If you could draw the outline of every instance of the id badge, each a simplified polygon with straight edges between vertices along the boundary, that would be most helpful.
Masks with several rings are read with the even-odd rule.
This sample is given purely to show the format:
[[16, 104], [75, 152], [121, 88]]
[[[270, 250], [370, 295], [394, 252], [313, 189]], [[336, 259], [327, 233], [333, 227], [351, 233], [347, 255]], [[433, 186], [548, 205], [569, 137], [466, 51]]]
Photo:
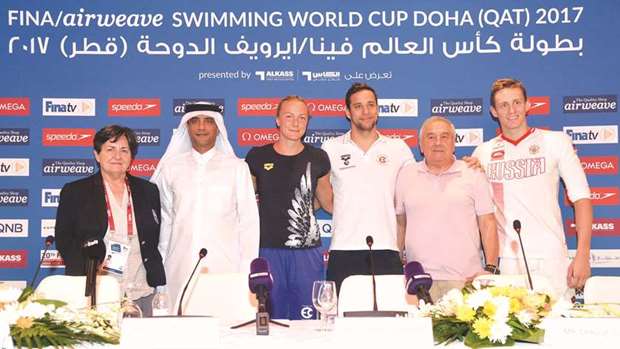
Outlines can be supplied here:
[[107, 245], [107, 253], [105, 259], [103, 263], [103, 270], [116, 275], [122, 276], [127, 263], [128, 258], [130, 250], [130, 246], [119, 242], [110, 240]]

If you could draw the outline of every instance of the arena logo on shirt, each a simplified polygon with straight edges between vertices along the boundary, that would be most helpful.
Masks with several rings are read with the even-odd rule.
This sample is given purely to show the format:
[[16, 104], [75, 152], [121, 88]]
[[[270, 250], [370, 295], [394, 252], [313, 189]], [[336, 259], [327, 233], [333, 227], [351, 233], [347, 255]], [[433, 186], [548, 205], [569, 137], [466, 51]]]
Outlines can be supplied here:
[[[592, 249], [590, 252], [590, 263], [592, 268], [620, 268], [620, 249]], [[570, 260], [574, 259], [577, 250], [571, 249], [568, 251]]]
[[456, 129], [455, 142], [455, 147], [462, 147], [477, 146], [483, 142], [483, 128], [471, 128], [469, 129]]
[[563, 113], [585, 113], [608, 112], [617, 112], [617, 95], [594, 95], [592, 96], [567, 96], [563, 97]]
[[96, 132], [95, 129], [85, 128], [42, 128], [42, 140], [43, 146], [71, 146], [92, 147], [94, 136]]
[[550, 115], [550, 96], [528, 96], [528, 102], [530, 103], [530, 107], [527, 112], [527, 115]]
[[27, 97], [0, 97], [0, 116], [26, 116], [30, 115], [31, 108], [30, 107], [30, 99]]
[[564, 132], [570, 136], [574, 144], [613, 144], [618, 143], [618, 125], [602, 125], [600, 126], [567, 126], [563, 127]]
[[29, 223], [27, 219], [0, 219], [0, 237], [28, 237], [28, 223]]
[[583, 168], [586, 174], [601, 175], [618, 175], [618, 156], [584, 156], [579, 158]]
[[160, 100], [159, 98], [112, 98], [108, 100], [108, 115], [113, 117], [116, 116], [127, 116], [131, 117], [136, 116], [160, 116], [161, 111]]
[[418, 131], [415, 129], [379, 129], [379, 131], [382, 135], [387, 136], [393, 138], [401, 139], [411, 148], [416, 147], [418, 143]]
[[[620, 236], [620, 219], [616, 218], [594, 218], [592, 225], [592, 236]], [[568, 236], [576, 236], [577, 232], [576, 227], [574, 220], [569, 219], [565, 221], [565, 229]]]
[[221, 98], [173, 98], [173, 116], [183, 116], [185, 112], [185, 104], [192, 104], [198, 102], [207, 102], [215, 104], [220, 107], [220, 112], [224, 115], [225, 107], [225, 100]]
[[26, 128], [0, 128], [0, 145], [26, 145], [30, 144], [30, 129]]
[[28, 251], [26, 250], [0, 250], [0, 268], [23, 268], [27, 267]]
[[42, 176], [87, 176], [95, 173], [96, 167], [95, 160], [91, 159], [43, 159], [42, 164]]
[[45, 189], [45, 188], [41, 190], [41, 206], [44, 207], [58, 207], [60, 197], [60, 193], [61, 189]]
[[95, 99], [89, 98], [42, 98], [42, 116], [95, 116], [96, 108], [96, 103]]
[[0, 158], [0, 176], [29, 176], [29, 159], [25, 158]]
[[56, 220], [54, 219], [41, 219], [41, 237], [55, 236], [55, 224]]
[[64, 261], [61, 256], [58, 250], [48, 250], [46, 253], [45, 250], [40, 250], [41, 266], [43, 268], [53, 268], [64, 267]]
[[11, 207], [24, 206], [28, 206], [29, 198], [29, 194], [28, 189], [0, 189], [0, 206], [7, 206]]
[[159, 159], [134, 159], [130, 167], [129, 172], [131, 175], [143, 177], [148, 177], [152, 176], [157, 166]]
[[[378, 108], [379, 116], [384, 117], [418, 117], [418, 99], [378, 99]], [[339, 115], [343, 115], [343, 113]]]
[[279, 138], [279, 133], [277, 129], [273, 128], [238, 128], [237, 131], [237, 142], [239, 146], [260, 146], [276, 142]]
[[463, 116], [482, 115], [483, 111], [483, 102], [482, 98], [461, 98], [455, 99], [451, 98], [449, 99], [431, 99], [431, 115], [452, 116]]
[[156, 146], [160, 144], [160, 129], [133, 129], [136, 136], [137, 143], [141, 146]]

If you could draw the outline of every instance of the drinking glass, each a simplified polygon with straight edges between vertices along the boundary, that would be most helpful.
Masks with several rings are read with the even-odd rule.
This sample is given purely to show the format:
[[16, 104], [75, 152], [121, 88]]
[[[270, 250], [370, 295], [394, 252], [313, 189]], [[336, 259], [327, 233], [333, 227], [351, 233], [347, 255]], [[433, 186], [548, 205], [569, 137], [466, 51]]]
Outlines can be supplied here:
[[328, 320], [329, 311], [335, 307], [337, 303], [337, 298], [335, 282], [333, 281], [313, 281], [312, 299], [314, 307], [320, 314], [322, 325], [319, 330], [324, 331], [329, 331]]

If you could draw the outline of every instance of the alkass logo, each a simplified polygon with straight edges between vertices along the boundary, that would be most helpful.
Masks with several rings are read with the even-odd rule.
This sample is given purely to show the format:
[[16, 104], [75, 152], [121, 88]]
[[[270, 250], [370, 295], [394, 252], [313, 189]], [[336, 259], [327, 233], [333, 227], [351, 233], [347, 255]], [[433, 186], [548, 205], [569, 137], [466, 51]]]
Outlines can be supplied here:
[[259, 146], [267, 144], [276, 142], [279, 138], [279, 134], [277, 129], [273, 128], [238, 128], [237, 131], [237, 142], [239, 146]]
[[41, 235], [42, 237], [53, 236], [55, 235], [55, 219], [41, 219]]
[[41, 263], [41, 267], [44, 268], [49, 268], [64, 267], [64, 262], [58, 250], [49, 250], [46, 252], [42, 249], [40, 252], [40, 257], [42, 261]]
[[575, 113], [598, 112], [617, 112], [617, 95], [596, 95], [594, 96], [567, 96], [563, 98], [563, 109], [564, 113]]
[[460, 147], [477, 146], [483, 142], [483, 128], [472, 128], [470, 129], [456, 129], [455, 142], [455, 146]]
[[0, 176], [29, 176], [29, 159], [25, 158], [0, 158]]
[[417, 146], [418, 142], [418, 131], [415, 129], [380, 129], [379, 132], [383, 135], [388, 137], [401, 139], [411, 148]]
[[12, 207], [21, 206], [28, 206], [29, 197], [29, 193], [28, 189], [0, 189], [0, 206], [8, 206]]
[[28, 145], [30, 142], [30, 130], [26, 128], [0, 128], [0, 145]]
[[[594, 218], [592, 225], [592, 236], [620, 236], [620, 219], [616, 218]], [[565, 229], [569, 237], [570, 236], [576, 236], [577, 232], [576, 227], [574, 220], [565, 220]]]
[[[614, 205], [620, 205], [620, 189], [617, 187], [591, 187], [590, 189], [591, 193], [590, 198], [593, 205], [609, 206]], [[565, 204], [570, 206], [571, 204], [565, 192]]]
[[530, 103], [530, 107], [527, 113], [529, 115], [550, 115], [550, 96], [528, 96], [528, 102]]
[[27, 250], [0, 250], [0, 268], [25, 268], [27, 265]]
[[173, 115], [178, 116], [182, 116], [185, 112], [185, 105], [194, 103], [199, 102], [207, 102], [215, 104], [219, 106], [222, 114], [224, 114], [225, 104], [225, 100], [221, 98], [174, 98], [173, 101]]
[[28, 237], [28, 219], [0, 219], [0, 237]]
[[133, 129], [136, 136], [137, 143], [141, 146], [155, 146], [160, 144], [160, 129]]
[[601, 126], [569, 126], [563, 127], [564, 132], [570, 136], [574, 144], [599, 144], [618, 143], [618, 125], [603, 125]]
[[43, 98], [42, 103], [42, 116], [95, 116], [96, 109], [95, 106], [95, 99], [79, 98]]
[[44, 128], [42, 131], [42, 142], [44, 146], [92, 146], [95, 133], [95, 129], [79, 128]]
[[618, 156], [584, 156], [579, 158], [583, 168], [586, 174], [603, 175], [613, 175], [618, 174]]
[[378, 99], [378, 106], [379, 116], [386, 117], [418, 117], [418, 99]]
[[108, 116], [160, 116], [160, 98], [112, 98], [108, 100]]
[[147, 177], [151, 177], [155, 170], [160, 159], [135, 159], [131, 164], [129, 171], [132, 175], [136, 176]]
[[30, 99], [27, 97], [0, 97], [0, 116], [26, 116], [30, 114]]

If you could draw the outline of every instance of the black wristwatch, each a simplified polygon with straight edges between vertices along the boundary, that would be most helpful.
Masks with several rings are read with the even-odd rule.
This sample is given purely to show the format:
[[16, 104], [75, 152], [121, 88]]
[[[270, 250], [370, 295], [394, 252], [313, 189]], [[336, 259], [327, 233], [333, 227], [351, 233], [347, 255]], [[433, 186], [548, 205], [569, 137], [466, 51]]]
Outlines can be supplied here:
[[500, 271], [498, 267], [492, 264], [486, 264], [484, 268], [484, 270], [491, 273], [491, 274], [498, 275], [500, 274]]

